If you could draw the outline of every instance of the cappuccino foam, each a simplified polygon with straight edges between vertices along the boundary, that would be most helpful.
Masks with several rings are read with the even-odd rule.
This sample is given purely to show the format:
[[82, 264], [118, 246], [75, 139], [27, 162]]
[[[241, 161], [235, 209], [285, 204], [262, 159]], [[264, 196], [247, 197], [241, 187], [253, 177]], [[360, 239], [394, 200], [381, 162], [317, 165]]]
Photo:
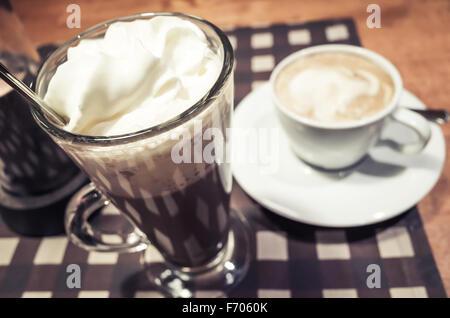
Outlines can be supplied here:
[[379, 66], [367, 59], [351, 53], [335, 52], [325, 52], [300, 57], [283, 68], [278, 75], [275, 82], [275, 88], [278, 99], [286, 107], [300, 116], [322, 122], [345, 122], [359, 120], [376, 114], [386, 107], [392, 99], [394, 91], [394, 84], [391, 76]]

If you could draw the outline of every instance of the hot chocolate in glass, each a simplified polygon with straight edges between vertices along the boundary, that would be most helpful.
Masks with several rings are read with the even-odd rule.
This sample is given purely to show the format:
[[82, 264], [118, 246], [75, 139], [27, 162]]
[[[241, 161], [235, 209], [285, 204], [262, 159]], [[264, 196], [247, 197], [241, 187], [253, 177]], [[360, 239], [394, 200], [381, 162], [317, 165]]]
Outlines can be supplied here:
[[[124, 21], [149, 20], [159, 17], [175, 17], [194, 24], [204, 34], [213, 56], [207, 56], [221, 61], [217, 78], [208, 84], [207, 92], [181, 113], [152, 127], [111, 136], [91, 136], [67, 131], [54, 125], [41, 113], [32, 111], [36, 121], [71, 158], [89, 175], [93, 184], [80, 191], [73, 199], [67, 210], [67, 231], [73, 242], [89, 250], [106, 251], [134, 251], [145, 250], [143, 260], [151, 280], [164, 291], [173, 296], [193, 296], [196, 289], [213, 289], [225, 291], [238, 283], [247, 271], [249, 259], [249, 240], [244, 217], [235, 211], [230, 211], [230, 195], [232, 184], [230, 164], [222, 160], [208, 161], [175, 162], [173, 148], [181, 145], [192, 150], [191, 159], [197, 149], [203, 152], [208, 145], [214, 144], [214, 153], [227, 153], [230, 141], [226, 137], [226, 129], [230, 127], [233, 108], [233, 52], [227, 37], [217, 27], [202, 19], [175, 13], [148, 13], [113, 20], [94, 27], [68, 42], [55, 51], [43, 65], [38, 76], [35, 89], [40, 96], [45, 96], [51, 80], [57, 69], [67, 58], [67, 50], [84, 39], [103, 37], [107, 26]], [[135, 225], [135, 231], [129, 235], [122, 235], [120, 243], [108, 244], [99, 237], [93, 236], [87, 223], [88, 215], [111, 202]], [[151, 243], [160, 251], [166, 262], [155, 267], [148, 248]], [[212, 128], [222, 133], [223, 142], [218, 142], [214, 139], [203, 141], [205, 132]]]

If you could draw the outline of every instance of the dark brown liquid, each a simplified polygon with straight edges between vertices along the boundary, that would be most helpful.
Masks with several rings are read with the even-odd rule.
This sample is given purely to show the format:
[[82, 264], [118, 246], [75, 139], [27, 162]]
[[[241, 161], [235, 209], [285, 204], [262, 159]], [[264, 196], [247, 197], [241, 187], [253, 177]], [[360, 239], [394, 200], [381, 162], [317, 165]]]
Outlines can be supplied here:
[[[210, 140], [202, 140], [207, 129], [212, 128], [219, 129], [225, 138], [224, 142], [214, 142], [214, 153], [220, 150], [215, 147], [222, 147], [220, 153], [225, 154], [230, 141], [225, 132], [231, 125], [232, 103], [232, 84], [226, 86], [226, 92], [195, 119], [201, 120], [201, 131], [197, 131], [195, 121], [188, 121], [182, 128], [178, 139], [168, 135], [157, 135], [154, 139], [132, 142], [118, 146], [93, 146], [65, 143], [63, 147], [79, 166], [85, 170], [98, 189], [146, 235], [151, 243], [159, 250], [166, 261], [179, 266], [194, 267], [204, 265], [214, 258], [225, 245], [228, 237], [230, 195], [232, 183], [229, 161], [222, 163], [206, 160], [202, 155], [210, 144]], [[176, 163], [172, 152], [177, 145], [183, 145], [183, 152], [188, 151], [191, 160], [186, 160]], [[196, 154], [203, 158], [200, 162], [195, 160]]]
[[[174, 264], [182, 266], [197, 266], [205, 263], [216, 255], [226, 242], [228, 230], [228, 222], [230, 194], [226, 192], [221, 183], [219, 170], [226, 167], [215, 164], [213, 168], [208, 171], [203, 177], [190, 184], [182, 190], [170, 193], [169, 195], [152, 197], [152, 204], [146, 204], [145, 200], [138, 195], [139, 191], [132, 186], [132, 191], [137, 194], [135, 198], [121, 197], [107, 192], [108, 196], [116, 206], [138, 224], [139, 228], [144, 232], [155, 247], [162, 253], [165, 258]], [[121, 186], [118, 184], [114, 184], [113, 188]], [[134, 211], [130, 213], [130, 205]], [[134, 215], [137, 211], [139, 218]]]

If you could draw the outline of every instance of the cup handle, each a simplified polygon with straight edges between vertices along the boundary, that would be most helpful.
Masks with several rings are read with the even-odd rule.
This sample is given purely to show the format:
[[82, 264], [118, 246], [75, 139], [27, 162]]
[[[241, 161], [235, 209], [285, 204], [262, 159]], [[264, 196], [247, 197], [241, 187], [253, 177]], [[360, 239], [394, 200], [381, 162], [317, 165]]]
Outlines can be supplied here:
[[382, 143], [402, 153], [407, 154], [413, 154], [418, 153], [424, 149], [428, 143], [430, 139], [431, 135], [431, 130], [429, 122], [422, 116], [418, 114], [413, 111], [400, 107], [391, 114], [390, 118], [395, 121], [407, 127], [416, 132], [416, 133], [420, 140], [414, 142], [408, 143], [400, 143], [390, 140], [383, 140]]
[[133, 229], [130, 233], [125, 233], [111, 232], [97, 229], [89, 223], [89, 217], [96, 211], [109, 205], [109, 200], [104, 197], [95, 187], [91, 182], [78, 191], [71, 199], [66, 209], [65, 218], [65, 230], [71, 241], [76, 245], [89, 251], [106, 252], [138, 252], [146, 249], [150, 244], [147, 238], [138, 228], [122, 215], [120, 217], [126, 219], [126, 223]]

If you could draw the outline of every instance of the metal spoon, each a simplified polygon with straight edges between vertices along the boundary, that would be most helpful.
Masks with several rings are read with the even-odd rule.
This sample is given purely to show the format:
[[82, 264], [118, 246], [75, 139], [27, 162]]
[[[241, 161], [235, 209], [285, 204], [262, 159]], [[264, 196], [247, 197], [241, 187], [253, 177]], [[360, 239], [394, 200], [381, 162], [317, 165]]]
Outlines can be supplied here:
[[1, 62], [0, 65], [0, 77], [8, 84], [24, 97], [26, 100], [30, 102], [31, 106], [38, 110], [41, 110], [47, 117], [53, 121], [59, 126], [65, 126], [68, 122], [68, 118], [57, 113], [51, 108], [33, 91], [25, 84], [14, 76]]
[[407, 108], [409, 109], [420, 114], [428, 120], [432, 121], [439, 124], [443, 124], [449, 121], [449, 112], [445, 110], [441, 109], [435, 109], [437, 110], [429, 109], [425, 110], [419, 109]]

